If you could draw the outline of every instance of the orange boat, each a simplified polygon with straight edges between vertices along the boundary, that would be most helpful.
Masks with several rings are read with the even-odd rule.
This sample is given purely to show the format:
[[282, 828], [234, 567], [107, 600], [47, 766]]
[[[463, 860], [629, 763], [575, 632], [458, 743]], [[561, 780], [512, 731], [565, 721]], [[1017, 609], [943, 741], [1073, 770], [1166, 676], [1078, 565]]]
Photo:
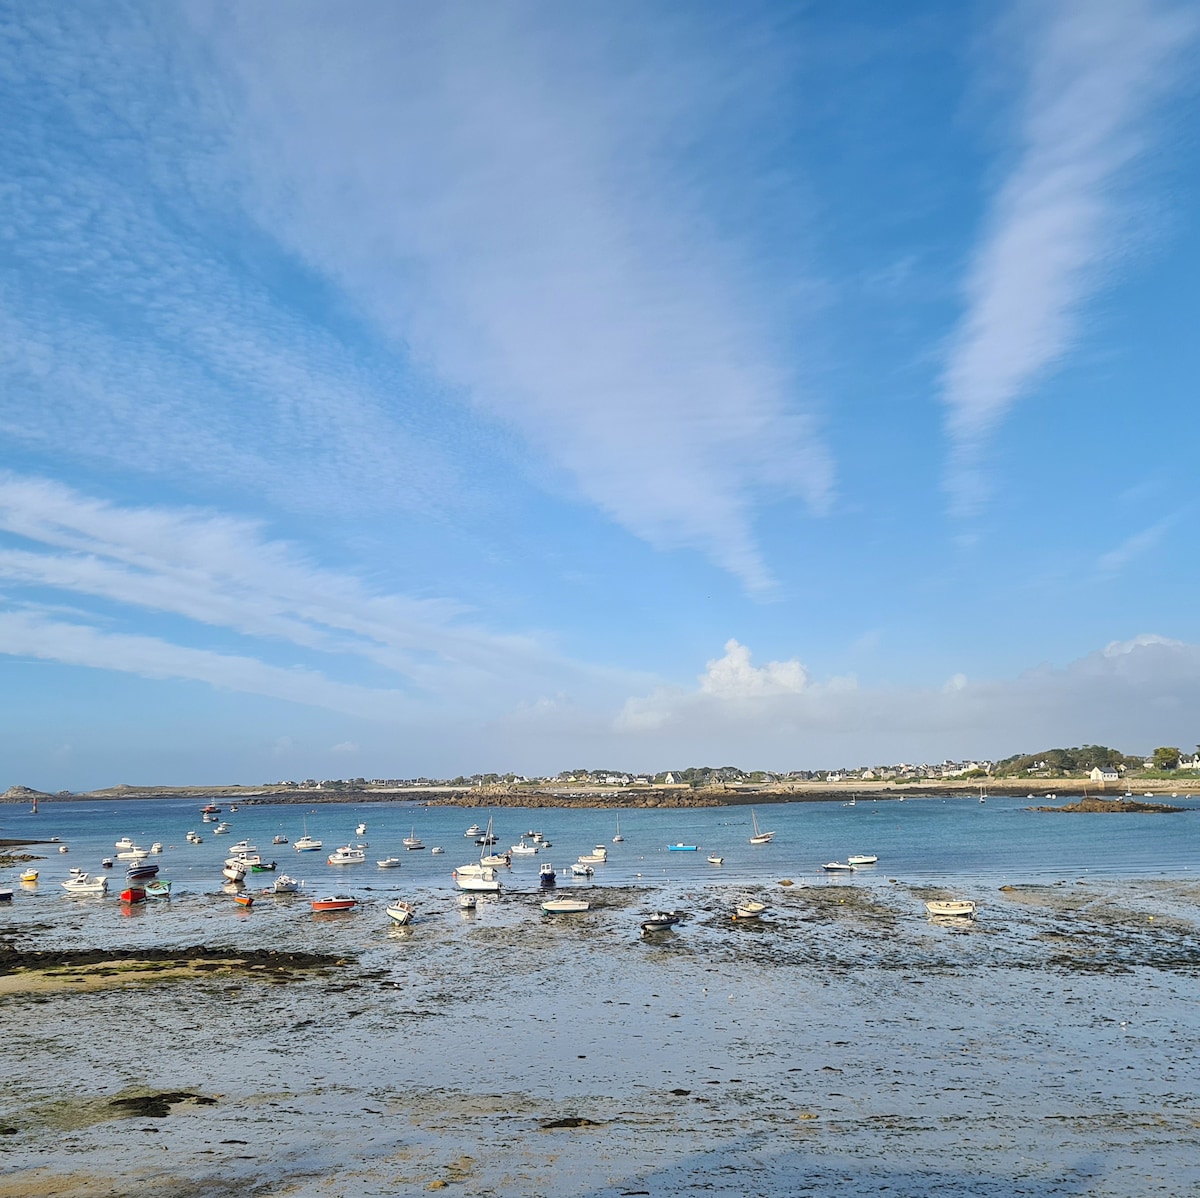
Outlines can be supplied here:
[[131, 886], [120, 893], [120, 902], [128, 904], [135, 904], [145, 902], [147, 897], [144, 889], [139, 886]]
[[235, 902], [247, 908], [251, 907], [253, 903], [253, 895], [246, 893], [239, 893], [234, 896]]
[[354, 897], [342, 895], [334, 895], [312, 900], [311, 904], [313, 912], [350, 911], [357, 905], [357, 901]]

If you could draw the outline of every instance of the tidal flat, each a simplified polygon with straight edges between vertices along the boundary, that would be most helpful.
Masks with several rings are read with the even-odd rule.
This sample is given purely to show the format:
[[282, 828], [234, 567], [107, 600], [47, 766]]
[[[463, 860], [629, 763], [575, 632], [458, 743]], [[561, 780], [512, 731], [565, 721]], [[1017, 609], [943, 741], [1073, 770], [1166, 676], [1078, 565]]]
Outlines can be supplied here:
[[[413, 927], [389, 929], [378, 897], [353, 914], [313, 917], [303, 899], [233, 912], [226, 894], [187, 896], [123, 921], [99, 904], [67, 903], [68, 917], [0, 925], [0, 1022], [6, 1083], [0, 1101], [0, 1197], [129, 1195], [383, 1196], [444, 1191], [473, 1195], [888, 1195], [1171, 1196], [1200, 1191], [1200, 884], [1149, 879], [1008, 886], [982, 893], [975, 922], [936, 924], [923, 915], [923, 900], [941, 892], [878, 877], [868, 883], [754, 887], [771, 912], [758, 922], [730, 918], [746, 886], [596, 887], [592, 911], [576, 917], [543, 917], [534, 894], [506, 894], [465, 916], [448, 896], [425, 896]], [[666, 905], [686, 914], [674, 931], [641, 935], [638, 917]]]

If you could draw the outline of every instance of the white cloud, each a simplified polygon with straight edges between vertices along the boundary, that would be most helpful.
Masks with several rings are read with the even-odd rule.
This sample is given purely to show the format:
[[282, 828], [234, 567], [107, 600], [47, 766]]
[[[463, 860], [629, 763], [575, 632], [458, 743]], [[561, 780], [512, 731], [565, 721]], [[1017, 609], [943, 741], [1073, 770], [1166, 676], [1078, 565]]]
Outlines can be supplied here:
[[592, 27], [604, 14], [509, 5], [470, 8], [361, 4], [352, 22], [325, 4], [295, 3], [288, 6], [219, 6], [200, 24], [237, 75], [243, 107], [238, 167], [265, 226], [332, 279], [385, 329], [490, 414], [508, 423], [614, 520], [658, 547], [697, 547], [756, 590], [771, 585], [751, 528], [755, 493], [798, 495], [819, 511], [833, 486], [830, 462], [779, 346], [796, 332], [776, 327], [786, 297], [757, 295], [731, 240], [709, 226], [695, 178], [680, 165], [675, 140], [703, 122], [715, 96], [733, 103], [771, 75], [754, 56], [705, 57], [691, 44], [672, 39], [670, 56], [655, 57], [653, 37], [619, 38], [623, 61], [606, 59], [613, 29]]
[[722, 698], [735, 699], [802, 692], [808, 683], [808, 674], [801, 663], [794, 659], [783, 662], [770, 662], [759, 668], [752, 666], [750, 650], [732, 638], [725, 645], [725, 657], [708, 661], [706, 671], [700, 680], [700, 692]]
[[960, 673], [940, 687], [863, 687], [844, 680], [815, 681], [806, 675], [803, 687], [718, 693], [704, 688], [665, 687], [628, 699], [613, 723], [614, 751], [637, 768], [667, 761], [752, 763], [772, 769], [813, 768], [844, 762], [939, 760], [948, 755], [990, 757], [1077, 743], [1105, 743], [1137, 752], [1155, 743], [1190, 743], [1200, 699], [1200, 647], [1147, 633], [1058, 667], [1042, 666], [1014, 677], [969, 681]]
[[346, 754], [356, 753], [359, 749], [359, 745], [352, 741], [343, 741], [332, 746], [331, 751], [335, 753]]
[[[163, 677], [188, 677], [225, 687], [344, 710], [392, 715], [414, 703], [459, 705], [463, 710], [500, 709], [565, 682], [607, 690], [622, 675], [562, 658], [530, 636], [495, 634], [471, 621], [464, 607], [451, 601], [372, 592], [352, 575], [336, 573], [309, 562], [292, 544], [266, 539], [259, 524], [197, 509], [125, 507], [85, 496], [58, 483], [0, 473], [0, 531], [23, 544], [0, 544], [0, 578], [16, 589], [36, 587], [36, 602], [10, 617], [0, 651]], [[123, 660], [110, 626], [131, 613], [141, 618], [157, 612], [226, 632], [249, 646], [249, 652], [201, 652], [147, 636], [126, 637], [131, 655]], [[263, 663], [261, 657], [282, 655], [303, 662], [317, 654], [336, 671], [360, 676], [368, 665], [382, 670], [388, 686], [340, 688], [309, 666], [297, 673]], [[109, 605], [101, 611], [67, 610], [52, 617], [43, 597], [45, 587]], [[196, 626], [179, 633], [179, 639], [193, 639]], [[56, 657], [54, 632], [63, 636]]]
[[1154, 106], [1178, 80], [1196, 29], [1195, 11], [1157, 0], [1130, 0], [1124, 3], [1036, 6], [1022, 11], [1038, 13], [1027, 33], [1031, 58], [1016, 162], [994, 197], [981, 244], [976, 248], [966, 284], [967, 312], [953, 340], [942, 384], [954, 454], [949, 485], [959, 508], [967, 512], [982, 500], [987, 488], [977, 473], [983, 441], [1016, 402], [1077, 343], [1082, 307], [1105, 280], [1107, 270], [1118, 255], [1117, 236], [1129, 218], [1128, 197], [1137, 160], [1155, 140]]

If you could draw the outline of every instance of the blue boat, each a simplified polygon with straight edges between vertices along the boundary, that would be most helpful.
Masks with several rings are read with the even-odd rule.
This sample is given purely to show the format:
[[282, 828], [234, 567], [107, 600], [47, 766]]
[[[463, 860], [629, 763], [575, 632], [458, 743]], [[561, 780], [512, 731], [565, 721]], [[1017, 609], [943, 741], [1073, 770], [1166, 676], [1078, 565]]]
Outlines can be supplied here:
[[697, 845], [687, 845], [680, 843], [667, 846], [670, 851], [686, 851], [693, 852], [697, 851]]

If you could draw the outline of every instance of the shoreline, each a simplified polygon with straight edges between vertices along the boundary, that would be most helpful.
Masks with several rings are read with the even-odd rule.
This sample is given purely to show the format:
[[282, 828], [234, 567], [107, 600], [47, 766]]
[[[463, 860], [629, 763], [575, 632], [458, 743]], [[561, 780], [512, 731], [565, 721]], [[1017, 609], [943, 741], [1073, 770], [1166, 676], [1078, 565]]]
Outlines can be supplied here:
[[[764, 805], [807, 802], [892, 801], [927, 798], [978, 800], [983, 789], [987, 797], [1041, 800], [1056, 798], [1118, 800], [1130, 791], [1108, 792], [1086, 779], [990, 780], [982, 785], [977, 781], [899, 784], [892, 782], [753, 784], [725, 784], [693, 788], [686, 785], [624, 786], [620, 787], [500, 785], [477, 787], [424, 787], [342, 790], [226, 786], [206, 787], [122, 787], [66, 794], [49, 794], [12, 788], [0, 796], [0, 805], [30, 804], [35, 796], [39, 805], [86, 802], [194, 799], [246, 805], [401, 804], [471, 808], [564, 808], [577, 807], [637, 809]], [[1131, 780], [1139, 789], [1136, 798], [1177, 796], [1181, 790], [1200, 793], [1200, 778]]]

